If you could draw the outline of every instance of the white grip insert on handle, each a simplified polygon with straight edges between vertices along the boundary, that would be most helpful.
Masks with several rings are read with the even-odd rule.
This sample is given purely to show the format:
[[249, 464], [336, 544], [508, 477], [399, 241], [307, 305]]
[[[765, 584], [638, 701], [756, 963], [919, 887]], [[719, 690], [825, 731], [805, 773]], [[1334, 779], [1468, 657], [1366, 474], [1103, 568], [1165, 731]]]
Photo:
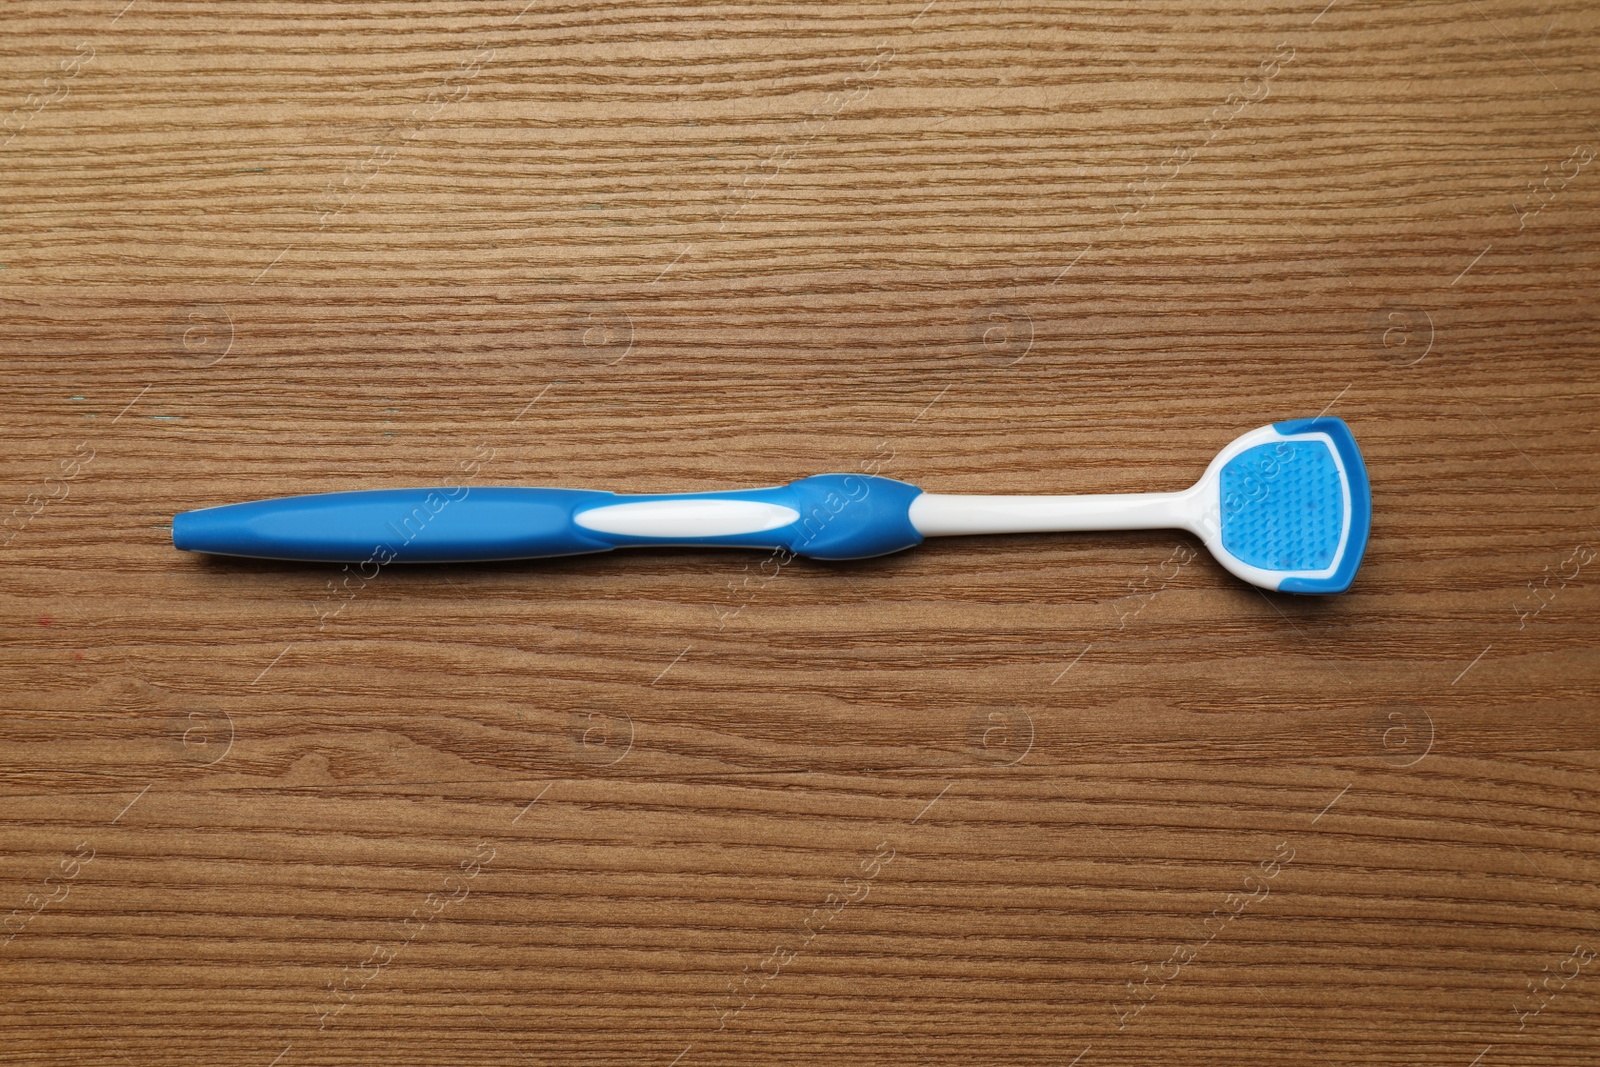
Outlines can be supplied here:
[[792, 508], [761, 501], [705, 498], [640, 501], [603, 506], [580, 511], [572, 517], [575, 525], [598, 532], [628, 536], [666, 538], [709, 538], [761, 532], [789, 525], [799, 519], [799, 513]]

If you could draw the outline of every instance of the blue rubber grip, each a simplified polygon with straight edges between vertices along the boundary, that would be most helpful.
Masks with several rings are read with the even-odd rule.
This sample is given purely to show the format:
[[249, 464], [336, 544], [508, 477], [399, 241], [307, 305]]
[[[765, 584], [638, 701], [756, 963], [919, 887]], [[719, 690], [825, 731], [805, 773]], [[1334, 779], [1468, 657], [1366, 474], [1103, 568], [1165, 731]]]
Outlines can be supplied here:
[[[662, 545], [780, 549], [816, 559], [860, 559], [917, 546], [923, 540], [908, 518], [909, 505], [922, 490], [905, 483], [877, 476], [826, 474], [770, 488], [697, 494], [621, 495], [603, 491], [547, 488], [469, 487], [357, 491], [270, 499], [185, 512], [174, 516], [172, 532], [174, 547], [191, 551], [271, 559], [365, 564], [469, 562], [551, 557], [608, 551], [618, 547]], [[758, 532], [712, 537], [662, 539], [600, 532], [579, 526], [574, 516], [592, 508], [616, 504], [681, 499], [747, 500], [791, 507], [800, 516], [790, 524]]]

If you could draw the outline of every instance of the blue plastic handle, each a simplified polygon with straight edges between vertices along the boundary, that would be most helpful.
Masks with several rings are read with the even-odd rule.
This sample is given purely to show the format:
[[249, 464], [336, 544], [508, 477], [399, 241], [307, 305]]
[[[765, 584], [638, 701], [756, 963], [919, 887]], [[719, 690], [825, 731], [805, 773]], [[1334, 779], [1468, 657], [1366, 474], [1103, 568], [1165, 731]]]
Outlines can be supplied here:
[[[372, 564], [469, 562], [549, 557], [608, 551], [618, 547], [660, 545], [785, 549], [797, 555], [821, 559], [862, 559], [912, 547], [923, 541], [907, 514], [920, 488], [878, 476], [829, 474], [802, 479], [783, 486], [729, 492], [659, 495], [620, 495], [602, 491], [548, 488], [468, 487], [354, 491], [263, 500], [185, 512], [174, 516], [172, 534], [176, 549], [270, 559]], [[645, 537], [603, 532], [578, 525], [576, 515], [598, 507], [639, 502], [697, 499], [754, 501], [792, 508], [799, 517], [787, 525], [756, 532], [713, 537]]]

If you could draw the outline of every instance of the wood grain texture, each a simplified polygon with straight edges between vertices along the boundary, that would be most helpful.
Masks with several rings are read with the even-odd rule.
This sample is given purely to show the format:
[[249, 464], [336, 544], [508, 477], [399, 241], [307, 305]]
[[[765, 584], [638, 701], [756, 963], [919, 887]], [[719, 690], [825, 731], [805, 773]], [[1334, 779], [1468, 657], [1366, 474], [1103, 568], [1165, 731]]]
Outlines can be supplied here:
[[[4, 363], [0, 692], [0, 1061], [22, 1064], [1079, 1064], [1592, 1064], [1600, 1047], [1600, 729], [1597, 288], [1600, 284], [1600, 12], [1581, 0], [1104, 3], [708, 4], [12, 2], [0, 19], [0, 350]], [[1164, 533], [947, 540], [880, 561], [774, 567], [756, 555], [664, 550], [540, 563], [390, 569], [365, 582], [327, 568], [191, 558], [169, 546], [173, 511], [270, 495], [455, 481], [667, 491], [758, 485], [867, 466], [940, 492], [1106, 492], [1180, 487], [1243, 429], [1329, 409], [1355, 427], [1375, 482], [1375, 532], [1356, 588], [1328, 601], [1258, 594]]]

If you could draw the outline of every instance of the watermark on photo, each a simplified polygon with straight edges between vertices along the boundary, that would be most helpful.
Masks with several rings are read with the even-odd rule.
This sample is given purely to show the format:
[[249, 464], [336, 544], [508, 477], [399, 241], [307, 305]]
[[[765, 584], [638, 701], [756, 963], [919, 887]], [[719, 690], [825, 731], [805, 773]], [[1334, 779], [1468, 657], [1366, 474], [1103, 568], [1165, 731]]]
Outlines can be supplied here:
[[11, 910], [0, 923], [0, 931], [6, 935], [1, 944], [7, 944], [25, 930], [37, 916], [51, 906], [65, 901], [82, 871], [95, 857], [95, 850], [85, 841], [80, 841], [71, 852], [63, 855], [52, 870], [35, 889], [27, 893], [20, 906]]
[[1010, 367], [1019, 362], [1031, 352], [1035, 339], [1034, 323], [1030, 314], [1021, 308], [1009, 306], [984, 308], [974, 315], [969, 328], [969, 339], [978, 358], [985, 364], [1001, 368]]
[[58, 461], [57, 473], [45, 476], [38, 488], [26, 494], [22, 503], [13, 508], [0, 523], [0, 548], [9, 546], [24, 529], [53, 503], [66, 500], [70, 494], [71, 483], [79, 477], [96, 456], [95, 449], [85, 441], [74, 446], [73, 455]]
[[195, 368], [209, 367], [217, 363], [230, 353], [235, 337], [234, 326], [228, 309], [221, 304], [200, 304], [181, 307], [175, 310], [168, 331], [171, 352], [184, 363]]
[[1018, 764], [1030, 753], [1035, 741], [1035, 725], [1031, 713], [1021, 707], [976, 712], [970, 719], [967, 731], [966, 746], [968, 754], [979, 762], [1000, 767], [1009, 767]]
[[[402, 550], [424, 531], [432, 521], [452, 503], [467, 499], [471, 486], [459, 484], [454, 486], [439, 487], [427, 493], [422, 502], [407, 511], [398, 510], [387, 525], [394, 538], [374, 545], [367, 557], [356, 565], [345, 564], [341, 566], [342, 579], [327, 581], [328, 599], [313, 606], [319, 620], [318, 630], [323, 630], [332, 619], [336, 619], [383, 572], [383, 568], [396, 559]], [[468, 479], [477, 477], [485, 463], [494, 458], [495, 449], [481, 442], [469, 458], [460, 461], [459, 469]]]
[[849, 906], [866, 900], [876, 879], [895, 858], [896, 853], [887, 840], [882, 840], [857, 866], [855, 874], [845, 877], [837, 891], [828, 893], [822, 903], [813, 908], [801, 922], [798, 930], [781, 940], [752, 968], [746, 964], [739, 977], [728, 982], [728, 1006], [719, 1014], [717, 1030], [721, 1030], [774, 982]]
[[[719, 630], [723, 629], [780, 576], [785, 568], [803, 553], [804, 547], [827, 529], [850, 505], [866, 499], [870, 493], [870, 482], [856, 478], [859, 490], [846, 488], [844, 496], [832, 494], [820, 505], [799, 520], [803, 535], [797, 549], [785, 546], [775, 548], [752, 569], [749, 563], [742, 565], [740, 577], [727, 582], [728, 602], [718, 608]], [[894, 458], [895, 450], [886, 442], [881, 442], [875, 454], [859, 464], [860, 472], [870, 477], [876, 475]]]
[[1552, 969], [1548, 964], [1543, 967], [1540, 974], [1526, 979], [1526, 993], [1517, 995], [1511, 1011], [1518, 1020], [1518, 1032], [1525, 1030], [1529, 1021], [1539, 1015], [1580, 976], [1597, 955], [1596, 950], [1579, 942], [1572, 951]]
[[1414, 766], [1430, 753], [1435, 741], [1435, 729], [1432, 717], [1423, 707], [1382, 708], [1373, 713], [1367, 724], [1366, 749], [1380, 756], [1384, 763], [1394, 768], [1408, 768]]
[[1188, 544], [1180, 542], [1174, 545], [1167, 558], [1154, 568], [1149, 565], [1142, 566], [1140, 578], [1127, 580], [1128, 595], [1106, 603], [1116, 615], [1119, 629], [1125, 629], [1130, 619], [1137, 618], [1158, 594], [1170, 586], [1188, 565], [1198, 558], [1199, 553]]
[[457, 870], [444, 877], [440, 890], [431, 893], [401, 921], [401, 936], [392, 941], [376, 944], [362, 962], [344, 967], [337, 978], [327, 981], [325, 995], [317, 1012], [319, 1030], [324, 1030], [382, 974], [421, 933], [448, 908], [465, 902], [469, 897], [472, 884], [487, 868], [497, 850], [486, 842], [480, 842], [469, 856], [459, 862]]
[[1234, 92], [1209, 112], [1201, 124], [1203, 139], [1173, 151], [1153, 171], [1149, 165], [1142, 168], [1143, 177], [1129, 183], [1118, 216], [1118, 230], [1123, 229], [1151, 205], [1166, 186], [1247, 109], [1268, 98], [1270, 84], [1295, 57], [1295, 49], [1283, 41], [1268, 58], [1260, 62], [1255, 72], [1244, 78]]
[[[96, 857], [96, 851], [90, 839], [84, 838], [59, 860], [49, 874], [44, 876], [39, 887], [25, 896], [21, 904], [0, 921], [0, 931], [5, 937], [0, 946], [8, 944], [25, 930], [44, 911], [67, 900], [83, 871]], [[150, 781], [122, 806], [106, 823], [107, 827], [116, 826], [150, 791], [157, 782]], [[204, 762], [203, 766], [212, 766], [228, 754], [226, 749]], [[231, 746], [231, 722], [227, 748]], [[204, 743], [208, 746], [213, 742], [208, 740]]]
[[1576, 582], [1583, 569], [1596, 561], [1596, 550], [1586, 543], [1580, 543], [1556, 564], [1545, 564], [1538, 582], [1531, 580], [1526, 583], [1528, 594], [1513, 601], [1512, 609], [1518, 618], [1518, 629], [1522, 630], [1555, 601], [1559, 592]]
[[[450, 503], [465, 499], [471, 487], [463, 483], [478, 478], [486, 464], [495, 458], [496, 450], [485, 441], [479, 441], [468, 457], [459, 461], [458, 469], [465, 477], [462, 484], [437, 488], [426, 496], [423, 503], [404, 514], [396, 512], [396, 520], [389, 524], [401, 549], [416, 538]], [[327, 581], [328, 602], [313, 605], [319, 620], [318, 630], [325, 629], [330, 619], [337, 618], [382, 572], [384, 567], [399, 556], [395, 543], [387, 541], [374, 546], [368, 557], [360, 562], [353, 574], [348, 563], [341, 567], [344, 576], [335, 584], [334, 580]], [[518, 410], [506, 425], [515, 427], [553, 387], [553, 381]]]
[[179, 758], [192, 766], [208, 767], [217, 764], [230, 753], [236, 734], [232, 717], [224, 710], [217, 708], [206, 708], [179, 712], [173, 718], [174, 741]]
[[1596, 157], [1596, 149], [1586, 146], [1573, 147], [1567, 158], [1557, 165], [1553, 174], [1551, 165], [1545, 165], [1539, 183], [1527, 182], [1527, 195], [1521, 202], [1513, 202], [1512, 207], [1518, 218], [1518, 232], [1522, 231], [1530, 220], [1536, 217], [1552, 204]]
[[[814, 941], [852, 905], [865, 902], [881, 873], [895, 860], [898, 853], [886, 836], [876, 845], [871, 853], [858, 861], [853, 874], [844, 877], [837, 891], [828, 893], [822, 903], [811, 909], [799, 925], [798, 930], [786, 935], [756, 963], [754, 971], [747, 964], [738, 976], [727, 983], [728, 996], [723, 1002], [726, 1006], [718, 1015], [717, 1031], [722, 1031], [811, 947]], [[953, 786], [951, 781], [921, 809], [905, 828], [905, 832], [911, 833]], [[690, 1050], [692, 1043], [679, 1058]]]
[[320, 198], [314, 204], [312, 210], [318, 214], [318, 230], [325, 228], [339, 218], [356, 198], [362, 194], [385, 166], [397, 156], [400, 150], [413, 141], [450, 106], [466, 99], [470, 94], [470, 82], [477, 77], [484, 65], [495, 57], [495, 50], [480, 42], [469, 58], [460, 60], [427, 95], [423, 101], [412, 107], [403, 120], [391, 127], [380, 141], [372, 146], [364, 158], [345, 167], [338, 177], [327, 182]]
[[22, 104], [10, 111], [4, 120], [0, 120], [0, 132], [5, 134], [5, 140], [0, 142], [0, 148], [7, 146], [42, 112], [54, 104], [64, 100], [69, 96], [71, 83], [81, 74], [84, 67], [96, 60], [95, 48], [86, 40], [77, 43], [72, 54], [60, 60], [55, 70], [44, 76], [39, 91], [28, 93]]
[[1431, 353], [1436, 337], [1436, 332], [1430, 311], [1420, 307], [1387, 305], [1373, 312], [1369, 318], [1369, 324], [1375, 340], [1375, 350], [1384, 361], [1398, 368], [1410, 367], [1419, 363]]
[[634, 343], [634, 324], [631, 316], [616, 305], [606, 304], [594, 308], [574, 318], [565, 331], [573, 348], [586, 358], [605, 366], [615, 366], [624, 360], [632, 351]]
[[336, 618], [374, 581], [381, 575], [383, 568], [396, 559], [401, 551], [452, 503], [466, 498], [470, 490], [465, 485], [441, 488], [428, 492], [422, 502], [407, 512], [397, 510], [393, 519], [387, 524], [395, 538], [376, 544], [367, 557], [352, 569], [349, 563], [341, 567], [342, 576], [337, 585], [331, 579], [326, 583], [329, 596], [326, 604], [318, 604], [315, 609], [319, 621], [318, 630], [323, 630], [331, 620]]
[[717, 211], [719, 232], [723, 231], [786, 167], [820, 137], [830, 123], [848, 108], [861, 102], [870, 94], [874, 82], [885, 65], [895, 58], [895, 52], [886, 39], [880, 39], [873, 47], [873, 54], [862, 60], [856, 72], [846, 76], [841, 86], [827, 95], [805, 118], [795, 125], [792, 137], [772, 148], [761, 158], [748, 164], [739, 177], [728, 183], [723, 204]]
[[569, 720], [568, 737], [573, 757], [577, 763], [593, 768], [606, 768], [618, 764], [631, 752], [635, 736], [633, 720], [627, 712], [617, 708], [571, 712]]
[[1241, 891], [1227, 893], [1219, 907], [1213, 909], [1200, 923], [1200, 931], [1193, 939], [1175, 946], [1164, 960], [1152, 966], [1148, 961], [1135, 961], [1134, 966], [1139, 967], [1142, 977], [1137, 981], [1130, 979], [1125, 982], [1127, 1000], [1122, 1006], [1111, 1002], [1110, 1007], [1117, 1020], [1116, 1029], [1122, 1031], [1198, 958], [1203, 949], [1249, 908], [1269, 896], [1271, 883], [1294, 858], [1296, 853], [1286, 840], [1273, 846], [1272, 854], [1258, 862], [1254, 873], [1244, 877]]

